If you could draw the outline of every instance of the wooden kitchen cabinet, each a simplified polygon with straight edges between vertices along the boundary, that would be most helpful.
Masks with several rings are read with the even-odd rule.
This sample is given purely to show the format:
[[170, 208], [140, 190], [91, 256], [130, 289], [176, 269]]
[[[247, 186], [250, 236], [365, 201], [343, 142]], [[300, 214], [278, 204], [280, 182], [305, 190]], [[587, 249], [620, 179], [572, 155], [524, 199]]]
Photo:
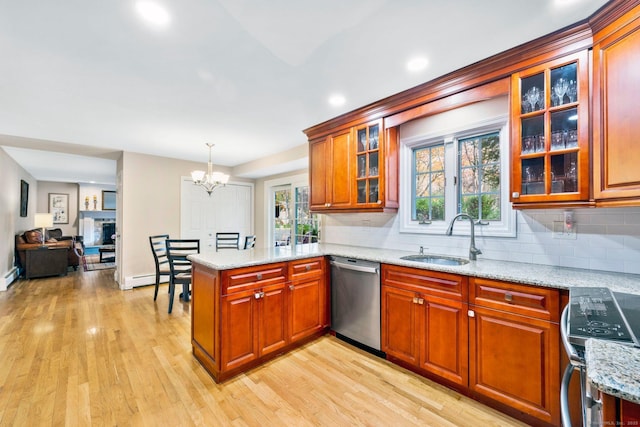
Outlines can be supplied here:
[[640, 94], [640, 11], [640, 6], [636, 6], [594, 33], [593, 59], [593, 186], [594, 197], [598, 206], [640, 205], [640, 153], [637, 142], [640, 131], [640, 111], [637, 107]]
[[513, 410], [521, 412], [545, 423], [560, 425], [560, 341], [559, 332], [560, 298], [558, 290], [527, 286], [471, 277], [469, 287], [469, 387], [475, 398], [488, 398]]
[[600, 392], [600, 399], [602, 402], [602, 425], [621, 426], [640, 426], [640, 405], [602, 392]]
[[288, 307], [289, 337], [290, 342], [296, 342], [320, 332], [329, 326], [327, 271], [324, 257], [319, 257], [289, 262], [289, 272], [290, 282], [288, 286]]
[[467, 281], [466, 277], [445, 273], [388, 265], [382, 266], [382, 350], [390, 361], [404, 362], [405, 366], [429, 376], [436, 376], [455, 386], [467, 387], [468, 379], [468, 359]]
[[324, 256], [227, 270], [214, 270], [194, 262], [192, 289], [192, 347], [194, 355], [217, 382], [224, 380], [258, 365], [325, 333], [328, 328], [328, 290], [327, 271]]
[[580, 52], [536, 66], [512, 75], [511, 116], [511, 163], [512, 167], [511, 186], [511, 200], [515, 207], [529, 207], [579, 206], [589, 204], [589, 85], [588, 50]]
[[354, 151], [352, 129], [348, 129], [339, 133], [330, 135], [325, 138], [310, 143], [309, 157], [310, 163], [310, 210], [318, 212], [351, 208], [354, 202], [353, 191], [354, 164], [353, 155]]
[[[231, 370], [247, 364], [261, 357], [280, 350], [288, 344], [287, 323], [287, 311], [285, 287], [285, 280], [265, 286], [256, 279], [256, 287], [223, 296], [221, 302], [222, 328], [224, 332], [221, 343], [222, 349], [222, 370]], [[261, 271], [251, 273], [259, 276]]]
[[317, 212], [361, 212], [398, 210], [398, 148], [397, 129], [384, 129], [382, 120], [376, 120], [358, 125], [352, 126], [345, 130], [315, 139], [310, 134], [310, 210]]

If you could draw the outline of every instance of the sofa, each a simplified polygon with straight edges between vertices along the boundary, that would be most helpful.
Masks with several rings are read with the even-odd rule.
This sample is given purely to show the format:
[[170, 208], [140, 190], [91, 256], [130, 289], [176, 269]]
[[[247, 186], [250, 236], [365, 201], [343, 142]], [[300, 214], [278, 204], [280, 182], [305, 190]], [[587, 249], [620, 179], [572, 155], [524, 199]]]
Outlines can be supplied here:
[[[45, 231], [45, 240], [44, 245], [51, 248], [67, 248], [67, 267], [72, 267], [77, 270], [84, 251], [84, 247], [81, 240], [73, 236], [63, 236], [60, 228]], [[26, 265], [26, 250], [38, 248], [42, 246], [42, 234], [41, 229], [34, 229], [15, 236], [15, 240], [16, 262], [23, 272]]]

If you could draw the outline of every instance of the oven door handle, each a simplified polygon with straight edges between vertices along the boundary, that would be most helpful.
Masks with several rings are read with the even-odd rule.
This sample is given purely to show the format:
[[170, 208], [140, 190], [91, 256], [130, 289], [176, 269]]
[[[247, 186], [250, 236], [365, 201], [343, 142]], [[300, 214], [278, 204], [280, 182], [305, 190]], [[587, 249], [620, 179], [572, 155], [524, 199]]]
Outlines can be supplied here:
[[572, 363], [568, 363], [565, 369], [561, 384], [560, 393], [560, 401], [561, 421], [563, 427], [572, 427], [569, 405], [569, 386], [573, 373], [577, 369]]
[[568, 322], [569, 303], [563, 309], [560, 321], [560, 329], [561, 337], [563, 345], [571, 363], [575, 365], [582, 366], [584, 365], [584, 361], [579, 355], [573, 345], [569, 342], [567, 330]]

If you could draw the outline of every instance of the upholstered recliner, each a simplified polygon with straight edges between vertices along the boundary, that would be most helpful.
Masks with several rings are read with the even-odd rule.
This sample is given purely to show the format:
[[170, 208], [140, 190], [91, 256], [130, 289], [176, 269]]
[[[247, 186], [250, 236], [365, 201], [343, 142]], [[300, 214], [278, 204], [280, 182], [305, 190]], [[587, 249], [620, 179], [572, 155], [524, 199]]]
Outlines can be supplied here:
[[[50, 247], [63, 247], [68, 249], [67, 254], [68, 265], [77, 270], [81, 258], [83, 254], [83, 247], [82, 243], [77, 241], [73, 236], [59, 236], [55, 238], [50, 236], [48, 230], [45, 234], [45, 240], [44, 245]], [[26, 265], [26, 249], [42, 247], [42, 235], [40, 229], [34, 229], [15, 236], [15, 248], [17, 255], [17, 261], [23, 270]], [[57, 235], [53, 229], [51, 234]]]

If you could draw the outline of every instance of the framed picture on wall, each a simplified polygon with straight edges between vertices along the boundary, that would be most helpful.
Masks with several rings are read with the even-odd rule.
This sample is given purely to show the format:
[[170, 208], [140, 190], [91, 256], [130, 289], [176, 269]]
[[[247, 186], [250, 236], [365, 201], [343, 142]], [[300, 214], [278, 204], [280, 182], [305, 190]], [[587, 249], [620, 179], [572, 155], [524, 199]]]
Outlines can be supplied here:
[[20, 217], [27, 217], [28, 215], [28, 201], [29, 185], [26, 181], [22, 180], [21, 181], [20, 204]]
[[109, 191], [103, 190], [102, 193], [102, 210], [116, 210], [116, 192], [114, 191]]
[[53, 213], [53, 224], [68, 224], [69, 222], [68, 208], [69, 208], [69, 194], [49, 193], [49, 213]]

